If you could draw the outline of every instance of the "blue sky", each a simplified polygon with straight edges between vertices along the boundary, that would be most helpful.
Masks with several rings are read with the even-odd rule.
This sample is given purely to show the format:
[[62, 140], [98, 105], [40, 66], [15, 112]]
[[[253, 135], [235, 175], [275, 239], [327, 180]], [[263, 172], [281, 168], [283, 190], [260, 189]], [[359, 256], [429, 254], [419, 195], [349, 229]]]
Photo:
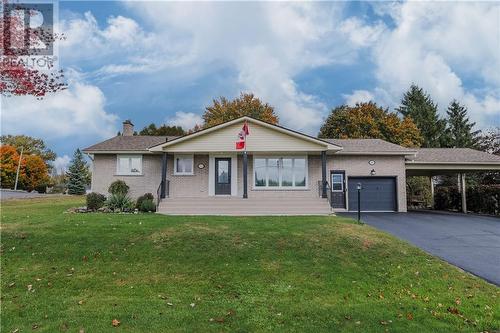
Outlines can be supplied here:
[[284, 126], [315, 134], [331, 108], [344, 103], [373, 100], [392, 110], [413, 81], [430, 93], [444, 114], [447, 105], [454, 97], [467, 106], [473, 119], [480, 129], [500, 125], [500, 6], [494, 3], [440, 2], [320, 2], [306, 3], [226, 2], [202, 3], [63, 1], [59, 3], [59, 28], [68, 38], [60, 44], [60, 66], [66, 71], [70, 84], [68, 91], [38, 101], [27, 97], [14, 97], [2, 99], [2, 133], [25, 134], [44, 138], [59, 156], [58, 166], [63, 166], [76, 148], [87, 146], [116, 134], [123, 120], [130, 118], [138, 129], [152, 122], [179, 125], [188, 129], [201, 121], [200, 116], [212, 99], [220, 96], [235, 97], [241, 92], [252, 92], [275, 107]]

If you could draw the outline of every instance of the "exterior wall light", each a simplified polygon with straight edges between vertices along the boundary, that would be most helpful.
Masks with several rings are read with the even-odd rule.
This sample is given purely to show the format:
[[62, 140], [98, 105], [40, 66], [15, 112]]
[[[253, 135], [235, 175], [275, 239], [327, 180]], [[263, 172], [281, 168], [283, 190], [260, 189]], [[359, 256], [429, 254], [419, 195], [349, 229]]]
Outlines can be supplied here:
[[372, 176], [375, 176], [376, 174], [375, 168], [374, 170], [373, 168], [370, 172], [371, 177]]

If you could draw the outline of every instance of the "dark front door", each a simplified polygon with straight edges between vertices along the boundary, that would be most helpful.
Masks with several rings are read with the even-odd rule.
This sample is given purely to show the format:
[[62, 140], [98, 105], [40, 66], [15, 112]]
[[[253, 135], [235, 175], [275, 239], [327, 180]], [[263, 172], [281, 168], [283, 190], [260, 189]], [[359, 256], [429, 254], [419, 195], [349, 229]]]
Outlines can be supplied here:
[[345, 180], [345, 171], [337, 171], [335, 170], [330, 172], [331, 190], [331, 204], [333, 208], [346, 208], [346, 200], [345, 195], [346, 191]]
[[357, 211], [358, 207], [357, 192], [357, 184], [361, 184], [361, 195], [360, 199], [361, 203], [361, 211], [396, 211], [397, 209], [396, 203], [397, 199], [396, 190], [396, 177], [349, 177], [348, 184], [348, 189], [349, 211]]
[[215, 158], [215, 195], [231, 195], [231, 158]]

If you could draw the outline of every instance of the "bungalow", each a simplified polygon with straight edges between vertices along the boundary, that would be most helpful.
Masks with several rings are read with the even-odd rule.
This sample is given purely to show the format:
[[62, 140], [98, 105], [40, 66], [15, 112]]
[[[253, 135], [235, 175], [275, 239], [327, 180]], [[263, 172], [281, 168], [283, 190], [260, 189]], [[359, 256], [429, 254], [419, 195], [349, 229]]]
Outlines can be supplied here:
[[[84, 149], [92, 160], [92, 192], [107, 193], [108, 186], [115, 180], [123, 180], [130, 186], [130, 196], [135, 197], [152, 192], [158, 201], [158, 212], [168, 214], [237, 214], [241, 215], [270, 214], [328, 214], [332, 211], [354, 211], [358, 209], [358, 187], [360, 191], [361, 211], [391, 211], [406, 212], [406, 175], [461, 174], [463, 187], [466, 172], [481, 170], [500, 170], [500, 157], [469, 149], [410, 149], [378, 139], [319, 139], [296, 131], [248, 117], [242, 117], [180, 137], [150, 136], [136, 136], [131, 121], [123, 122], [123, 134]], [[245, 122], [250, 129], [243, 150], [235, 144]]]

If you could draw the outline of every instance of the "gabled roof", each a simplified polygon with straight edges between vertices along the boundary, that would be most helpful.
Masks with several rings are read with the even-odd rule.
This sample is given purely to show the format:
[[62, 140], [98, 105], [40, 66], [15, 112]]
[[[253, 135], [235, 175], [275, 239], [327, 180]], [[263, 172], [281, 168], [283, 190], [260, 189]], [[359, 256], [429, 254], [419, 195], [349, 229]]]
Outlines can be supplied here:
[[347, 154], [360, 155], [362, 154], [367, 155], [371, 154], [406, 155], [413, 155], [416, 153], [416, 149], [412, 149], [403, 147], [380, 139], [324, 139], [327, 141], [340, 146], [344, 149], [336, 154]]
[[495, 164], [500, 163], [500, 156], [495, 155], [480, 151], [468, 148], [419, 148], [415, 157], [410, 159], [407, 163], [423, 164], [427, 163], [442, 164], [451, 164], [460, 163], [458, 164], [471, 163], [480, 164], [482, 163], [487, 164], [491, 163]]
[[324, 146], [326, 150], [331, 150], [335, 151], [342, 150], [342, 147], [322, 139], [319, 139], [315, 137], [296, 131], [277, 125], [268, 123], [248, 116], [243, 116], [227, 122], [207, 128], [201, 130], [190, 134], [185, 135], [151, 147], [149, 151], [161, 151], [165, 148], [214, 132], [233, 125], [243, 121], [247, 121], [251, 123], [257, 124], [263, 127], [271, 129], [306, 141]]
[[117, 136], [112, 138], [83, 149], [83, 152], [88, 153], [99, 153], [122, 152], [148, 152], [149, 147], [162, 143], [163, 143], [176, 137], [170, 136]]

